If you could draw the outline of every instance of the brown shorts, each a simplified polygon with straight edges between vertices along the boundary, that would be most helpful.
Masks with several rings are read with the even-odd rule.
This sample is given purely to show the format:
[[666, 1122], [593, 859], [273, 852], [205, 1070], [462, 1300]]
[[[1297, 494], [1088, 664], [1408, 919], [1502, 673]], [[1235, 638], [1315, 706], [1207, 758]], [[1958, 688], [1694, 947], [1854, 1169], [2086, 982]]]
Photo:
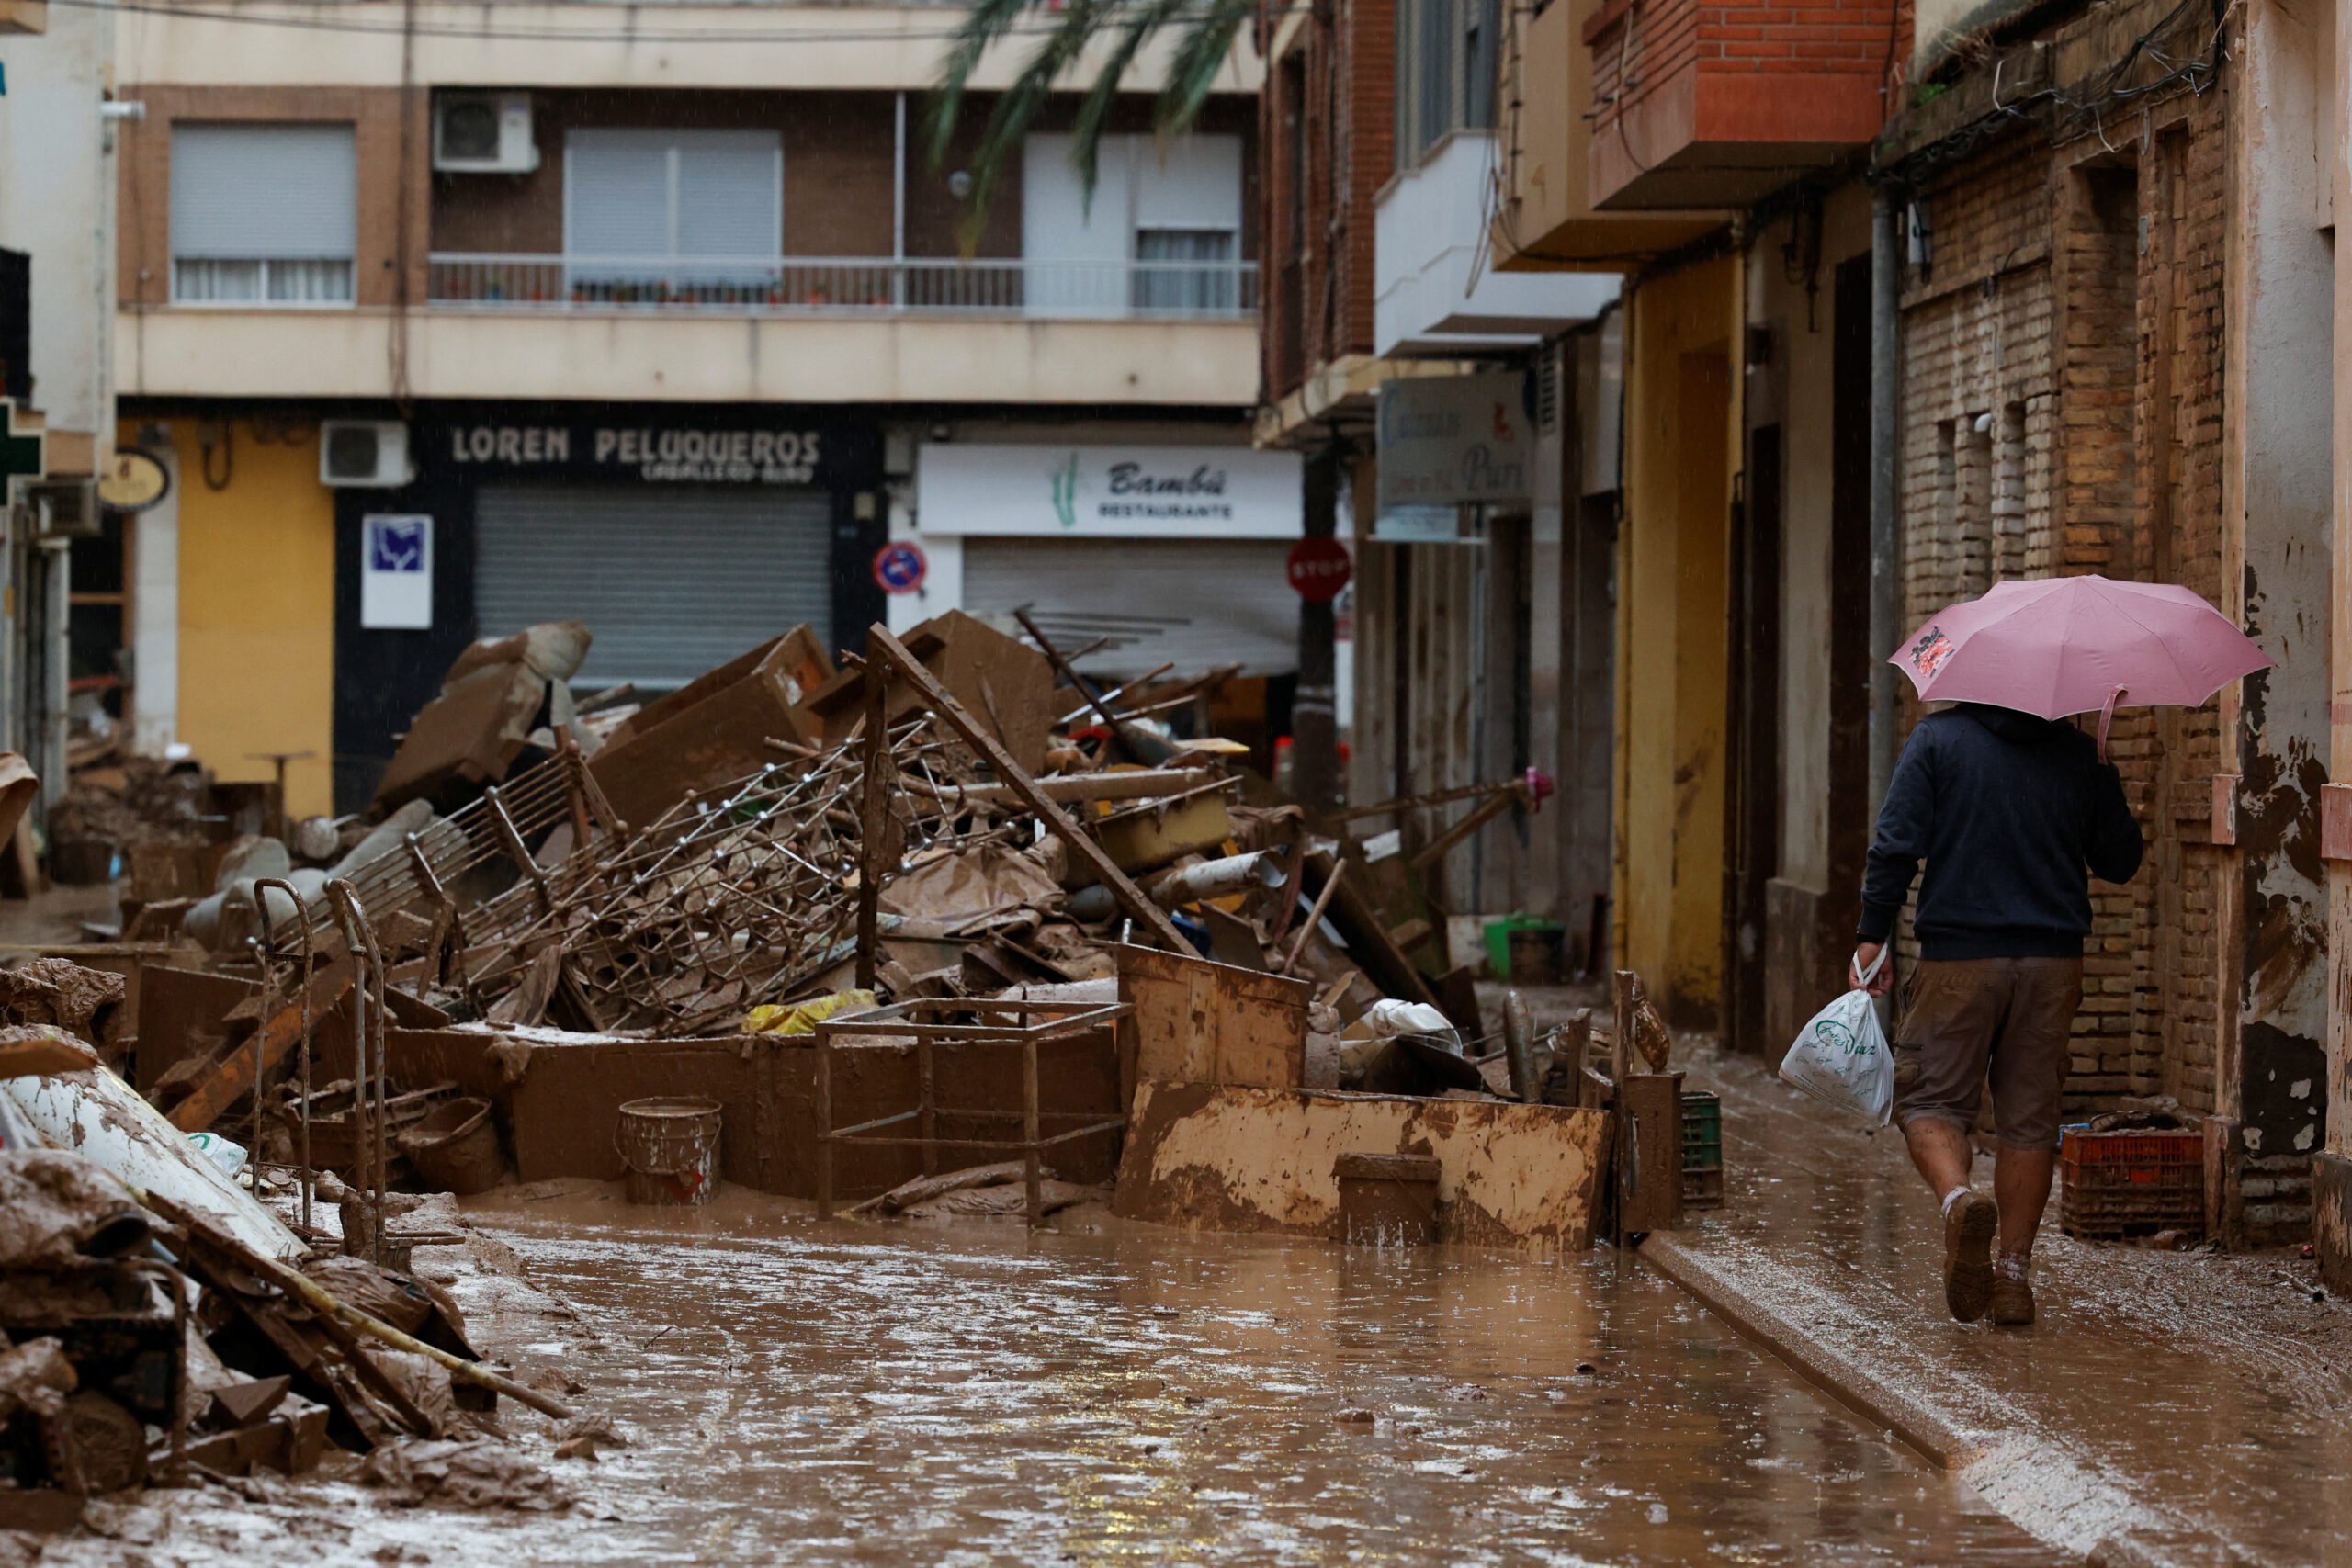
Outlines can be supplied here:
[[2062, 1089], [2068, 1064], [2071, 1026], [2081, 999], [2083, 965], [2080, 958], [2023, 957], [1918, 962], [1905, 979], [1894, 1048], [1895, 1119], [1905, 1127], [1924, 1117], [1973, 1128], [1989, 1074], [1997, 1143], [2020, 1149], [2043, 1150], [2057, 1147]]

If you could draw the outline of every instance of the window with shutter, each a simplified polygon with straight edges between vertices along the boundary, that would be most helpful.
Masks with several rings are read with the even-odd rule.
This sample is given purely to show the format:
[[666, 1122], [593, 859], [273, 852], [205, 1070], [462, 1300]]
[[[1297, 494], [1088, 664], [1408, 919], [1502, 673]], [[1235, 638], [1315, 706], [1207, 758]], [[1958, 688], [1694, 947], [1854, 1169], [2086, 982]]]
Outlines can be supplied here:
[[170, 228], [173, 299], [179, 303], [350, 304], [354, 298], [356, 212], [355, 134], [351, 124], [178, 123], [172, 130], [170, 159]]
[[755, 300], [780, 276], [783, 154], [779, 134], [772, 131], [586, 129], [571, 131], [566, 139], [566, 262], [574, 295], [613, 301], [742, 303]]
[[1190, 135], [1163, 144], [1149, 135], [1106, 135], [1100, 149], [1098, 182], [1090, 202], [1080, 186], [1067, 135], [1040, 133], [1026, 139], [1022, 195], [1026, 308], [1033, 314], [1063, 316], [1126, 314], [1230, 315], [1241, 310], [1240, 231], [1243, 177], [1240, 137], [1214, 134]]

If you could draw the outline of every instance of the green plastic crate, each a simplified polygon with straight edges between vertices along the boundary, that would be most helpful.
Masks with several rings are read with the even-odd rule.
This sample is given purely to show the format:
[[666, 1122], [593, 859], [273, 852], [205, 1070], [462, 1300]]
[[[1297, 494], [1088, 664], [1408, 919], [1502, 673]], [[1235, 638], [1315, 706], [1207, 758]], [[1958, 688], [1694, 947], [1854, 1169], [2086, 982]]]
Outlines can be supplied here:
[[1549, 931], [1565, 933], [1565, 927], [1555, 920], [1521, 914], [1515, 914], [1487, 923], [1483, 929], [1490, 976], [1496, 980], [1508, 981], [1511, 978], [1510, 958], [1510, 937], [1514, 931]]
[[1685, 1091], [1681, 1096], [1683, 1204], [1687, 1208], [1717, 1208], [1724, 1201], [1721, 1103], [1718, 1096], [1709, 1091]]

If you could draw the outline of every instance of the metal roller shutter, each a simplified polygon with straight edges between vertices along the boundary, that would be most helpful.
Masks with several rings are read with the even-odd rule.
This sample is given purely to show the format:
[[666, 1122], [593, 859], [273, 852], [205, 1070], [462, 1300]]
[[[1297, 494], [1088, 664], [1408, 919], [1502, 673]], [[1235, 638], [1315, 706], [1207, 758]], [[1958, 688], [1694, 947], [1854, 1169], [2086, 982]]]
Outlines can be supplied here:
[[356, 244], [356, 140], [352, 124], [180, 123], [172, 128], [170, 181], [171, 244], [174, 256], [198, 258], [352, 259]]
[[1129, 677], [1170, 662], [1178, 676], [1239, 662], [1246, 675], [1278, 675], [1295, 671], [1300, 603], [1285, 579], [1288, 541], [1029, 538], [969, 536], [964, 544], [964, 609], [978, 616], [1006, 616], [1024, 606], [1056, 644], [1073, 650], [1106, 635], [1114, 640], [1082, 664], [1090, 672]]
[[576, 619], [588, 624], [594, 640], [576, 682], [584, 689], [630, 682], [649, 690], [673, 687], [805, 621], [831, 640], [831, 500], [824, 491], [677, 486], [619, 489], [538, 486], [485, 488], [477, 494], [476, 606], [481, 636], [498, 637], [545, 621]]

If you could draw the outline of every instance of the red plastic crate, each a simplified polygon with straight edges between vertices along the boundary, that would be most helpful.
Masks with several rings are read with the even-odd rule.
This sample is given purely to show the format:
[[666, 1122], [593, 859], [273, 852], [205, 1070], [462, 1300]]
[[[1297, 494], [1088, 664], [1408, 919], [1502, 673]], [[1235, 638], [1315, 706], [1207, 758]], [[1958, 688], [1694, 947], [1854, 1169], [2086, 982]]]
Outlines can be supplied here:
[[2062, 1132], [2060, 1222], [2064, 1234], [2093, 1239], [2123, 1239], [2175, 1230], [2201, 1235], [2204, 1226], [2204, 1140], [2200, 1132], [2125, 1130], [2095, 1134], [2070, 1128]]

